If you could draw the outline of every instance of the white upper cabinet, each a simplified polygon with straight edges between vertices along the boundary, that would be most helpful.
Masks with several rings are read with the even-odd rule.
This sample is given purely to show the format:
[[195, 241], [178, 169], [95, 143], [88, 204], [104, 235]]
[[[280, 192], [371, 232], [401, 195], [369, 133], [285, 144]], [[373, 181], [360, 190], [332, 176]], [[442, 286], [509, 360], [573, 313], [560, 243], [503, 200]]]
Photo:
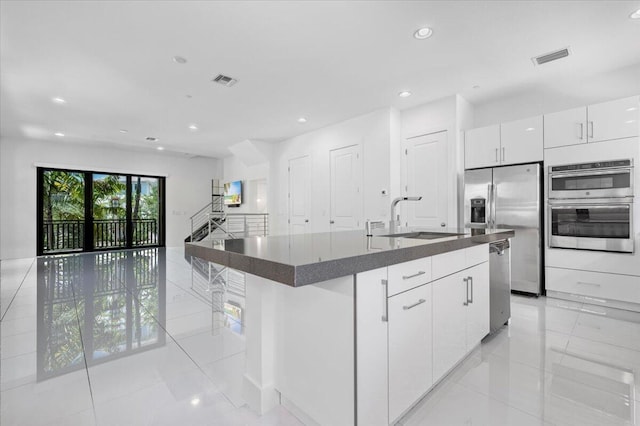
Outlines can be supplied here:
[[588, 118], [587, 129], [589, 142], [597, 142], [606, 140], [619, 139], [638, 136], [638, 119], [639, 97], [635, 96], [627, 98], [588, 106]]
[[501, 150], [500, 151], [500, 165], [525, 163], [539, 161], [543, 161], [543, 120], [542, 116], [533, 117], [501, 124], [500, 129]]
[[543, 160], [543, 122], [542, 115], [512, 122], [469, 130], [465, 134], [465, 168], [469, 169], [541, 161]]
[[587, 142], [587, 107], [581, 107], [573, 109], [544, 115], [544, 148], [550, 148], [583, 143]]
[[470, 130], [465, 133], [465, 169], [484, 167], [492, 167], [500, 164], [500, 125], [494, 125], [492, 126], [484, 127]]
[[586, 143], [627, 138], [638, 136], [639, 132], [638, 122], [639, 96], [631, 97], [573, 109], [544, 115], [544, 147], [549, 148]]

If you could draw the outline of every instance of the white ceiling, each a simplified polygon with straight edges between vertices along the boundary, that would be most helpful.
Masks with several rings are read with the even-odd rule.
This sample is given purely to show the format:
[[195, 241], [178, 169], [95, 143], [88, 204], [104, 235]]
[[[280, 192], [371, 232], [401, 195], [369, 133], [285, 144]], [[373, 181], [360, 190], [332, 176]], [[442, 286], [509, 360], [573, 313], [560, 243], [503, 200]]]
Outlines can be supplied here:
[[[51, 134], [63, 131], [65, 141], [119, 145], [137, 149], [154, 149], [159, 143], [169, 151], [220, 157], [231, 155], [227, 147], [247, 139], [277, 141], [387, 106], [404, 109], [457, 93], [474, 103], [487, 103], [529, 87], [544, 87], [558, 80], [579, 79], [640, 64], [640, 20], [629, 20], [629, 15], [640, 7], [640, 1], [430, 1], [353, 2], [349, 1], [248, 2], [124, 1], [1, 1], [0, 5], [1, 137], [25, 136], [61, 141]], [[571, 57], [543, 66], [534, 68], [531, 57], [570, 45]], [[240, 80], [230, 88], [210, 82], [219, 72]], [[432, 26], [435, 35], [420, 42], [411, 36], [420, 26]], [[189, 60], [183, 65], [171, 61], [176, 54]], [[50, 100], [58, 95], [68, 101], [60, 106]], [[409, 89], [414, 95], [403, 99], [396, 94]], [[148, 135], [160, 138], [157, 144], [144, 141]], [[187, 128], [192, 122], [200, 127], [195, 133]], [[306, 125], [296, 122], [301, 115], [308, 118]]]

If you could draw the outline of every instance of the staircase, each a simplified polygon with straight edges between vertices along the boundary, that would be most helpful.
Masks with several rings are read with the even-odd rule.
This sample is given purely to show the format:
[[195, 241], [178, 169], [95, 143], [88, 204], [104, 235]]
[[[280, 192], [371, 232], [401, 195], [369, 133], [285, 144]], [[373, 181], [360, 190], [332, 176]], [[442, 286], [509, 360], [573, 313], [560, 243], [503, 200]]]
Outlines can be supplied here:
[[268, 214], [264, 213], [226, 213], [224, 209], [224, 201], [223, 188], [216, 178], [212, 182], [212, 201], [203, 207], [190, 218], [191, 224], [191, 233], [185, 238], [185, 242], [192, 242], [201, 241], [206, 238], [213, 239], [246, 238], [253, 236], [266, 236], [268, 233]]

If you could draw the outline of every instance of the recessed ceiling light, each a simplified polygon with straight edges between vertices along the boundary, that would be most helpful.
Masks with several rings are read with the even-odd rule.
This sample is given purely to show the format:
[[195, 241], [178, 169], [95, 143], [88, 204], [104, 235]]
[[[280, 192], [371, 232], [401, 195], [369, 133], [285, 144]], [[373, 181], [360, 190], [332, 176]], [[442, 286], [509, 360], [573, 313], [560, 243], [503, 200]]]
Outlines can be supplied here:
[[408, 97], [412, 95], [412, 93], [408, 91], [403, 91], [399, 93], [398, 92], [398, 96], [404, 98]]
[[526, 127], [525, 131], [530, 132], [535, 130], [535, 128], [531, 127], [527, 128]]
[[637, 110], [637, 107], [630, 107], [626, 109], [627, 112], [631, 112]]
[[187, 63], [187, 59], [183, 57], [179, 56], [175, 56], [171, 59], [175, 62], [180, 64], [184, 64]]
[[199, 405], [200, 401], [201, 400], [197, 397], [196, 397], [191, 400], [191, 405], [195, 406]]
[[414, 32], [414, 38], [418, 39], [420, 40], [429, 38], [433, 33], [432, 29], [428, 27], [422, 27], [424, 28], [420, 28]]
[[306, 123], [307, 121], [308, 120], [304, 117], [301, 117], [297, 119], [298, 123]]
[[157, 142], [159, 139], [155, 137], [146, 137], [146, 140], [152, 142]]
[[63, 137], [65, 136], [64, 133], [60, 132], [55, 132], [54, 135], [58, 137]]
[[124, 129], [120, 129], [119, 132], [122, 133], [128, 133], [128, 130]]
[[630, 15], [630, 18], [633, 19], [640, 19], [640, 9], [638, 9]]
[[197, 131], [198, 129], [197, 125], [195, 124], [191, 124], [188, 126], [189, 130], [193, 131]]
[[59, 97], [55, 97], [51, 99], [53, 100], [52, 101], [59, 104], [65, 104], [66, 102], [67, 101], [63, 98]]
[[625, 124], [631, 124], [635, 122], [637, 120], [629, 120], [625, 121]]
[[165, 149], [164, 147], [160, 146], [159, 145], [156, 149], [161, 151]]

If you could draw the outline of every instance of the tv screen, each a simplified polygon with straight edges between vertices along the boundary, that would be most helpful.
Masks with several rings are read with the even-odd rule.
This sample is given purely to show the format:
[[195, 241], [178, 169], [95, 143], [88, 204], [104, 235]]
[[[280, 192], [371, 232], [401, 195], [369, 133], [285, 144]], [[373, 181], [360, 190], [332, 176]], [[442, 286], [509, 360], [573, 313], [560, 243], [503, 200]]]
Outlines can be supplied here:
[[233, 181], [235, 182], [225, 183], [224, 186], [224, 204], [229, 206], [236, 205], [240, 205], [242, 201], [242, 181]]

